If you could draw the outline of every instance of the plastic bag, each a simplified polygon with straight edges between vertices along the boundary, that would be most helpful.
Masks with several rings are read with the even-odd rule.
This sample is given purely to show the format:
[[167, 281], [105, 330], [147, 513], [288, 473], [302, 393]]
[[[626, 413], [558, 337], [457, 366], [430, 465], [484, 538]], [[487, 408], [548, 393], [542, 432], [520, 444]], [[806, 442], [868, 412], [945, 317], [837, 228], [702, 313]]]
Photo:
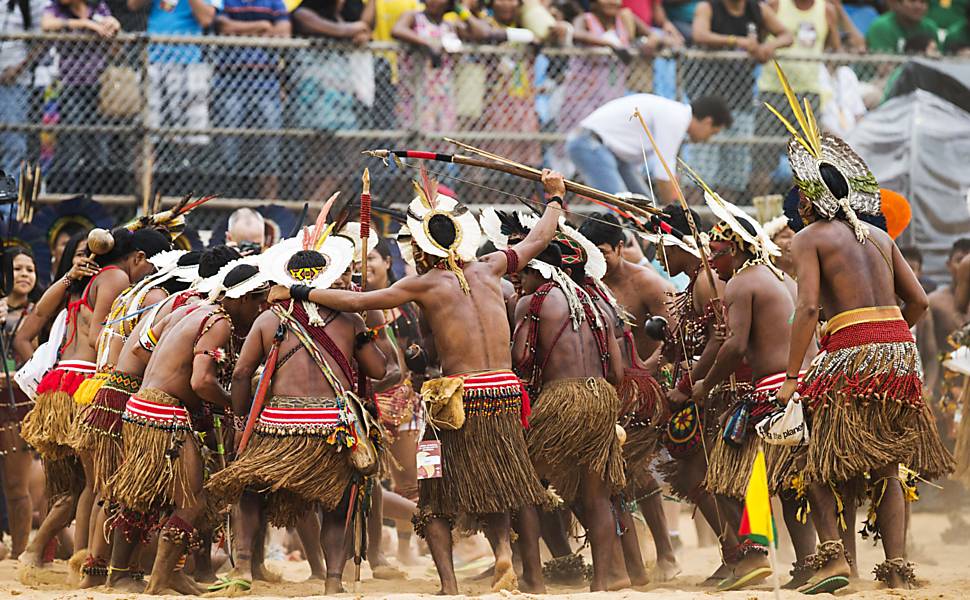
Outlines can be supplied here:
[[810, 438], [808, 425], [804, 417], [804, 410], [796, 394], [788, 403], [784, 410], [771, 414], [760, 421], [755, 428], [757, 433], [766, 443], [774, 445], [789, 446], [807, 445]]
[[55, 319], [47, 342], [40, 345], [35, 351], [32, 356], [17, 372], [14, 376], [14, 380], [27, 397], [33, 400], [36, 395], [36, 390], [40, 381], [55, 365], [59, 357], [59, 352], [66, 330], [67, 309], [62, 309]]

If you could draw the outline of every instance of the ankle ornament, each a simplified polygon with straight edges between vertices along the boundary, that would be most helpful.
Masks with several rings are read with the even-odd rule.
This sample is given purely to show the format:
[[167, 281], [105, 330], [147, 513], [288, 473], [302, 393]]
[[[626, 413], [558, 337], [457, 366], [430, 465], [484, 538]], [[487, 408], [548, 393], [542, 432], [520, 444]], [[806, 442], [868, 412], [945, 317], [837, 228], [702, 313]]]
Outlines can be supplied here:
[[916, 583], [915, 568], [915, 563], [909, 562], [904, 558], [898, 556], [897, 558], [889, 559], [879, 564], [872, 570], [876, 580], [888, 583], [890, 576], [894, 573], [898, 574], [905, 583], [912, 585]]
[[848, 560], [844, 545], [841, 540], [831, 540], [820, 543], [816, 548], [816, 553], [805, 558], [805, 563], [810, 567], [816, 570], [819, 570], [830, 562], [839, 558], [844, 557]]

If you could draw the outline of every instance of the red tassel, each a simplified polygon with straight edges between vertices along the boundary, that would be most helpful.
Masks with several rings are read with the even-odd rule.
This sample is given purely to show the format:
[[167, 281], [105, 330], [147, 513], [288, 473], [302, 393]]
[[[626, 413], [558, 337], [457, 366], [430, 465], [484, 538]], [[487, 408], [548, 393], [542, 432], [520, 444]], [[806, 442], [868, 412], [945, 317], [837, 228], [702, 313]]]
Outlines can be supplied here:
[[522, 395], [521, 402], [521, 423], [523, 428], [527, 429], [530, 427], [529, 420], [531, 413], [531, 401], [526, 386], [520, 382], [521, 394]]

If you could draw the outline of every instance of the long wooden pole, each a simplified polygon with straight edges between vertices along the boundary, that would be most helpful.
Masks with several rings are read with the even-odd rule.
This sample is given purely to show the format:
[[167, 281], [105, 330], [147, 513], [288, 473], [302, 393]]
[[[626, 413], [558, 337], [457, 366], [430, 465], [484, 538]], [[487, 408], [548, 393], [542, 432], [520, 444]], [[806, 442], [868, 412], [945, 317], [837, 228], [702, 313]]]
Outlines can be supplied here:
[[[505, 173], [528, 180], [541, 182], [541, 171], [523, 165], [476, 158], [458, 154], [446, 154], [418, 151], [378, 149], [364, 151], [365, 155], [385, 160], [392, 156], [403, 158], [412, 158], [437, 161], [488, 169]], [[652, 216], [661, 215], [663, 211], [649, 206], [639, 206], [628, 202], [614, 195], [567, 179], [565, 185], [566, 190], [578, 195], [614, 205], [630, 212], [636, 213], [648, 218]]]

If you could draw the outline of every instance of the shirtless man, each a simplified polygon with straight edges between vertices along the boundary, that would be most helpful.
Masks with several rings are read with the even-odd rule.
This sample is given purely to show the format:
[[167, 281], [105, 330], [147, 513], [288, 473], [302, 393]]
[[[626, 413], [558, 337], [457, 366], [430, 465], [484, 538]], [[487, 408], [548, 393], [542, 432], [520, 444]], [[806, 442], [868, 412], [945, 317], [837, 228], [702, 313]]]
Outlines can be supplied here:
[[[790, 328], [778, 324], [787, 323], [794, 311], [796, 290], [794, 281], [771, 263], [769, 253], [759, 244], [758, 233], [750, 222], [738, 218], [742, 233], [735, 232], [729, 224], [721, 221], [711, 233], [711, 264], [721, 280], [727, 282], [724, 295], [728, 332], [706, 377], [694, 384], [692, 399], [701, 405], [717, 386], [727, 381], [743, 361], [751, 368], [752, 395], [743, 400], [749, 410], [748, 425], [740, 447], [729, 446], [719, 434], [710, 455], [706, 487], [711, 492], [742, 502], [760, 441], [754, 430], [754, 425], [775, 410], [774, 393], [784, 382]], [[811, 524], [801, 524], [795, 516], [797, 508], [791, 498], [781, 494], [785, 520], [793, 541], [796, 557], [796, 579], [785, 587], [801, 587], [811, 574], [811, 569], [799, 568], [814, 548], [815, 538]], [[753, 585], [771, 574], [764, 548], [758, 548], [734, 566], [733, 575], [718, 589], [731, 590]], [[802, 367], [806, 368], [816, 353], [807, 352]], [[769, 460], [775, 454], [769, 445], [766, 450]], [[719, 421], [724, 424], [727, 415], [720, 415]], [[728, 530], [727, 536], [734, 536], [735, 530]]]
[[[539, 475], [550, 481], [567, 506], [578, 505], [577, 514], [587, 532], [593, 554], [593, 574], [590, 591], [607, 591], [609, 566], [613, 547], [617, 542], [610, 498], [625, 486], [623, 460], [615, 429], [621, 403], [612, 384], [618, 384], [622, 376], [622, 361], [610, 319], [604, 318], [588, 294], [572, 281], [565, 286], [553, 279], [553, 271], [560, 268], [561, 254], [556, 244], [552, 244], [521, 272], [522, 297], [516, 307], [512, 354], [517, 373], [529, 384], [531, 398], [536, 398], [528, 438], [530, 455]], [[578, 304], [582, 311], [570, 309]]]
[[[693, 383], [705, 378], [715, 359], [721, 342], [716, 333], [717, 319], [714, 312], [721, 310], [718, 299], [722, 297], [724, 283], [714, 276], [714, 283], [705, 271], [691, 235], [680, 241], [669, 234], [663, 237], [663, 246], [658, 248], [658, 255], [671, 277], [685, 273], [691, 278], [687, 288], [674, 298], [663, 351], [665, 360], [673, 365], [674, 388], [668, 392], [667, 401], [671, 411], [692, 410], [689, 403]], [[703, 485], [707, 472], [706, 456], [697, 436], [686, 436], [682, 442], [671, 439], [669, 426], [665, 444], [672, 457], [668, 481], [674, 493], [696, 505], [720, 541], [723, 563], [703, 584], [716, 585], [731, 575], [740, 547], [733, 532], [738, 529], [729, 523], [736, 523], [740, 516], [729, 504], [707, 491]], [[701, 426], [709, 448], [713, 444], [719, 413], [734, 401], [729, 392], [719, 392], [716, 398], [707, 397], [703, 406]], [[664, 219], [678, 232], [691, 232], [684, 210], [676, 205], [668, 205], [664, 210]], [[699, 215], [692, 211], [693, 220], [697, 227], [702, 227]]]
[[[928, 407], [923, 403], [918, 354], [910, 329], [928, 308], [927, 296], [895, 244], [882, 230], [859, 223], [855, 212], [831, 211], [831, 198], [839, 199], [859, 213], [871, 205], [865, 191], [852, 188], [852, 179], [827, 163], [821, 163], [814, 178], [821, 184], [813, 197], [802, 196], [800, 210], [806, 226], [793, 238], [792, 249], [799, 288], [785, 381], [776, 398], [785, 404], [798, 389], [812, 416], [813, 429], [803, 476], [807, 483], [813, 518], [821, 543], [816, 553], [822, 566], [801, 590], [808, 593], [829, 592], [847, 585], [850, 569], [839, 534], [834, 491], [842, 489], [849, 480], [868, 472], [880, 501], [875, 509], [887, 561], [876, 567], [876, 577], [893, 588], [910, 584], [914, 577], [912, 565], [905, 560], [905, 502], [897, 468], [904, 463], [930, 480], [952, 470], [952, 458], [941, 444]], [[820, 343], [825, 359], [816, 362], [799, 385], [797, 375], [814, 335], [821, 310], [829, 318]], [[814, 176], [805, 173], [795, 175], [808, 179]], [[800, 151], [791, 144], [790, 155]], [[846, 146], [836, 151], [852, 152]], [[823, 144], [834, 138], [822, 137]]]
[[[970, 238], [961, 238], [954, 242], [949, 252], [946, 265], [951, 277], [951, 284], [939, 287], [928, 296], [930, 310], [933, 321], [933, 332], [938, 350], [944, 351], [950, 348], [948, 337], [955, 331], [960, 328], [970, 320], [970, 314], [965, 310], [960, 310], [957, 305], [956, 296], [954, 292], [958, 287], [962, 290], [963, 286], [958, 284], [963, 275], [959, 268], [965, 258], [970, 252]], [[941, 378], [932, 379], [927, 377], [927, 386], [933, 392], [939, 393], [942, 382]]]
[[146, 593], [159, 594], [169, 589], [186, 594], [197, 594], [201, 591], [181, 570], [187, 552], [200, 546], [201, 540], [194, 525], [205, 507], [201, 442], [193, 428], [205, 403], [228, 408], [230, 399], [226, 386], [236, 357], [237, 336], [246, 334], [265, 301], [267, 287], [255, 266], [243, 262], [231, 269], [222, 283], [224, 290], [216, 302], [202, 305], [188, 315], [172, 314], [167, 318], [173, 322], [159, 340], [146, 369], [141, 387], [129, 400], [123, 417], [124, 459], [118, 471], [108, 484], [114, 498], [126, 509], [153, 516], [168, 510], [174, 511], [161, 527], [158, 549]]
[[[621, 337], [625, 381], [621, 385], [621, 400], [632, 409], [645, 404], [656, 404], [659, 399], [648, 401], [642, 397], [648, 392], [636, 382], [649, 372], [656, 372], [661, 342], [646, 335], [644, 323], [653, 316], [668, 318], [667, 302], [676, 288], [650, 267], [632, 263], [624, 258], [625, 236], [616, 217], [608, 213], [597, 213], [580, 227], [580, 232], [601, 250], [606, 262], [606, 274], [602, 279], [624, 311], [618, 315], [612, 307], [609, 313], [615, 320], [614, 334]], [[629, 494], [635, 499], [654, 540], [657, 556], [656, 578], [667, 582], [680, 572], [672, 544], [662, 503], [659, 484], [649, 470], [659, 446], [656, 423], [642, 422], [632, 417], [628, 422], [627, 443], [624, 448], [629, 484]]]
[[[349, 489], [355, 473], [343, 452], [347, 451], [340, 436], [329, 444], [328, 439], [353, 426], [336, 408], [357, 401], [346, 394], [358, 386], [350, 360], [356, 360], [359, 369], [373, 380], [384, 377], [386, 359], [370, 336], [360, 315], [326, 310], [321, 315], [324, 325], [312, 324], [306, 302], [283, 301], [259, 316], [247, 338], [233, 374], [232, 396], [234, 415], [249, 415], [252, 409], [251, 381], [255, 372], [275, 344], [279, 344], [277, 365], [249, 443], [231, 465], [217, 474], [207, 483], [206, 489], [222, 505], [238, 501], [246, 488], [271, 491], [256, 496], [265, 502], [268, 521], [277, 526], [294, 526], [316, 505], [324, 512], [320, 539], [327, 565], [325, 594], [342, 593], [341, 577], [347, 556], [344, 533]], [[285, 258], [267, 254], [262, 258], [287, 260], [287, 274], [273, 279], [292, 284], [298, 281], [324, 286], [336, 277], [327, 270], [344, 271], [353, 258], [353, 243], [345, 237], [326, 239], [321, 250], [300, 250]], [[250, 554], [256, 522], [250, 518], [242, 518], [233, 576], [252, 581]], [[318, 270], [312, 280], [295, 280], [288, 274], [298, 268]], [[282, 469], [279, 461], [281, 455], [288, 457]]]
[[[274, 289], [274, 302], [295, 293], [322, 305], [346, 312], [392, 308], [415, 301], [429, 325], [444, 377], [426, 382], [422, 391], [425, 399], [447, 407], [456, 384], [463, 394], [465, 420], [461, 429], [429, 429], [425, 441], [440, 438], [443, 478], [421, 479], [416, 533], [426, 537], [439, 574], [443, 594], [458, 594], [452, 559], [451, 526], [459, 515], [479, 515], [496, 552], [494, 588], [508, 588], [515, 584], [509, 533], [511, 510], [542, 504], [545, 494], [529, 459], [520, 419], [521, 394], [513, 391], [520, 386], [511, 368], [509, 320], [499, 281], [505, 273], [519, 271], [548, 245], [555, 233], [565, 190], [562, 175], [545, 170], [542, 177], [546, 193], [552, 196], [539, 223], [523, 241], [508, 250], [474, 260], [480, 234], [476, 220], [467, 209], [429, 189], [409, 204], [410, 249], [419, 275], [406, 277], [384, 289], [361, 293], [333, 290]], [[539, 589], [538, 582], [527, 581], [525, 587]], [[522, 540], [522, 544], [538, 544], [538, 540]]]

